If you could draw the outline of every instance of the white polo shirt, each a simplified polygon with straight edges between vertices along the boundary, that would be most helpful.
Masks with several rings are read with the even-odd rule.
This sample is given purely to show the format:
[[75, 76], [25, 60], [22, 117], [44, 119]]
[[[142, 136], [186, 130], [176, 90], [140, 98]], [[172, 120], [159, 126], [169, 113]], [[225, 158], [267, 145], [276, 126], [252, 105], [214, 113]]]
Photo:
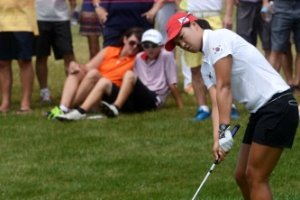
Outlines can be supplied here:
[[282, 92], [290, 88], [289, 87], [278, 72], [274, 69], [260, 52], [255, 47], [233, 32], [226, 29], [213, 30], [205, 30], [203, 37], [203, 63], [201, 68], [201, 72], [206, 86], [208, 88], [216, 84], [216, 78], [214, 69], [214, 65], [218, 60], [232, 54], [233, 59], [231, 75], [231, 87], [234, 100], [245, 105], [246, 109], [253, 113], [254, 113], [269, 100], [274, 94]]

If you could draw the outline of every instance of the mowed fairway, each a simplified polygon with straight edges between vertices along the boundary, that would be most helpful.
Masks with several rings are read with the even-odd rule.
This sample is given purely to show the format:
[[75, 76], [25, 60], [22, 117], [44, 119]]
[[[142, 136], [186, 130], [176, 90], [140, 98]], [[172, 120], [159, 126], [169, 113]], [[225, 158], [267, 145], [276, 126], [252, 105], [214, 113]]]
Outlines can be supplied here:
[[[179, 72], [180, 81], [179, 88], [184, 105], [184, 109], [178, 109], [172, 97], [169, 97], [164, 107], [160, 111], [137, 114], [122, 114], [116, 119], [99, 119], [65, 123], [54, 120], [47, 120], [42, 114], [59, 104], [61, 93], [65, 78], [63, 67], [63, 61], [55, 61], [52, 56], [49, 60], [49, 87], [52, 93], [53, 103], [41, 105], [39, 101], [39, 89], [36, 78], [32, 99], [32, 113], [27, 115], [17, 115], [21, 94], [21, 90], [19, 78], [19, 68], [15, 60], [13, 65], [14, 77], [12, 103], [12, 111], [6, 114], [0, 114], [0, 199], [7, 200], [173, 200], [186, 200], [191, 199], [211, 166], [213, 161], [212, 152], [212, 124], [210, 119], [202, 122], [194, 122], [190, 120], [195, 114], [197, 107], [194, 97], [189, 96], [183, 92], [182, 84], [183, 78]], [[242, 105], [236, 104], [241, 118], [232, 121], [232, 128], [237, 122], [242, 126], [235, 137], [235, 143], [225, 161], [216, 167], [198, 195], [198, 199], [209, 200], [242, 200], [240, 191], [234, 180], [233, 175], [240, 145], [249, 115]], [[300, 160], [300, 134], [298, 129], [292, 150], [285, 150], [271, 177], [270, 184], [276, 200], [300, 200], [300, 175], [299, 170]], [[78, 35], [78, 27], [72, 27], [75, 54], [78, 61], [84, 63], [88, 61], [89, 57], [86, 38]]]

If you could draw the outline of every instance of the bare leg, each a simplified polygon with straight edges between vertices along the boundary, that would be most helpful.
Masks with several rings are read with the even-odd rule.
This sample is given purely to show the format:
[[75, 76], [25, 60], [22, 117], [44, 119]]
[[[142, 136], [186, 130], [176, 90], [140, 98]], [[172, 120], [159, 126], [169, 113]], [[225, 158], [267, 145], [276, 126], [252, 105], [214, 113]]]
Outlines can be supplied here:
[[75, 56], [72, 54], [66, 54], [68, 55], [63, 55], [65, 68], [65, 74], [68, 75], [68, 69], [71, 61], [75, 61]]
[[101, 76], [98, 70], [94, 69], [95, 70], [90, 70], [85, 76], [79, 86], [76, 93], [71, 105], [72, 107], [80, 105], [83, 101], [84, 102], [87, 97], [97, 83], [101, 77]]
[[271, 51], [270, 59], [269, 61], [270, 63], [276, 71], [280, 72], [281, 59], [281, 55], [284, 54], [278, 51]]
[[194, 89], [195, 95], [198, 105], [198, 106], [207, 105], [206, 95], [207, 91], [206, 87], [203, 80], [200, 70], [200, 66], [193, 68], [191, 68], [192, 78], [192, 84]]
[[33, 68], [32, 61], [29, 61], [19, 60], [20, 72], [21, 81], [22, 89], [22, 99], [20, 107], [20, 110], [29, 110], [31, 105], [31, 96], [33, 88], [34, 80], [34, 72]]
[[2, 100], [0, 108], [0, 112], [5, 112], [9, 110], [10, 110], [11, 95], [12, 83], [13, 80], [12, 75], [11, 60], [1, 60], [0, 63], [0, 85]]
[[114, 103], [118, 108], [122, 108], [122, 107], [128, 98], [132, 91], [137, 79], [137, 77], [134, 73], [133, 71], [127, 71], [124, 76], [123, 79], [123, 81], [119, 92], [117, 98]]
[[269, 61], [270, 60], [271, 50], [264, 50], [265, 54], [265, 58]]
[[250, 200], [250, 189], [248, 184], [246, 175], [246, 171], [248, 160], [248, 159], [251, 146], [252, 145], [242, 144], [239, 154], [238, 160], [234, 175], [236, 182], [240, 188], [241, 189], [244, 200]]
[[47, 79], [48, 71], [47, 62], [48, 56], [37, 56], [36, 61], [36, 73], [40, 88], [41, 89], [47, 88]]
[[270, 175], [274, 169], [282, 153], [283, 149], [281, 148], [277, 148], [261, 145], [256, 143], [252, 143], [248, 161], [247, 169], [246, 174], [251, 193], [251, 200], [273, 200], [272, 193], [269, 186], [269, 179]]
[[90, 59], [92, 59], [100, 50], [99, 40], [99, 36], [87, 36], [89, 49], [90, 55]]
[[293, 58], [291, 50], [291, 44], [289, 44], [287, 53], [286, 54], [282, 54], [281, 60], [281, 64], [286, 80], [287, 84], [291, 86], [294, 85], [293, 80]]
[[69, 74], [64, 84], [64, 86], [60, 103], [60, 105], [62, 105], [68, 108], [71, 106], [72, 101], [75, 96], [77, 89], [79, 86], [79, 85], [83, 79], [85, 75], [82, 71], [79, 72], [75, 74]]
[[109, 80], [105, 78], [101, 78], [97, 83], [93, 89], [89, 94], [83, 103], [80, 107], [86, 111], [90, 110], [93, 105], [94, 105], [102, 99], [104, 93], [105, 94], [109, 95], [111, 94], [112, 86], [112, 82]]
[[295, 65], [295, 74], [294, 85], [299, 86], [300, 86], [300, 52], [297, 52], [296, 56]]

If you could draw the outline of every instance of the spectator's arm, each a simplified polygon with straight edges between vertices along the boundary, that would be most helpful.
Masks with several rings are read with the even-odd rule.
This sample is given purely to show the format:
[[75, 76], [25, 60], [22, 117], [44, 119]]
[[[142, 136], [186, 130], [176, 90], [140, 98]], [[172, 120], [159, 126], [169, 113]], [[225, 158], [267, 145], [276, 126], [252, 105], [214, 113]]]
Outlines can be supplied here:
[[180, 95], [175, 84], [170, 84], [169, 87], [173, 96], [173, 97], [175, 100], [175, 101], [179, 108], [182, 108], [183, 106], [180, 96]]
[[70, 12], [71, 16], [74, 11], [76, 6], [76, 0], [69, 0], [70, 8], [71, 11]]
[[181, 0], [175, 0], [175, 3], [177, 11], [180, 11], [181, 10], [180, 7]]
[[148, 11], [142, 14], [142, 17], [146, 17], [147, 21], [150, 23], [154, 23], [154, 20], [155, 16], [159, 10], [163, 7], [168, 0], [157, 0], [153, 5], [151, 9]]
[[100, 65], [103, 62], [104, 58], [107, 48], [105, 48], [103, 49], [90, 60], [86, 65], [87, 71], [91, 69], [97, 69]]
[[225, 13], [223, 21], [223, 28], [226, 28], [230, 30], [232, 29], [232, 22], [233, 8], [236, 2], [236, 0], [225, 0]]
[[101, 1], [102, 0], [92, 0], [93, 6], [95, 7], [95, 11], [98, 17], [101, 24], [105, 23], [107, 20], [108, 14], [106, 10], [101, 5], [100, 7]]

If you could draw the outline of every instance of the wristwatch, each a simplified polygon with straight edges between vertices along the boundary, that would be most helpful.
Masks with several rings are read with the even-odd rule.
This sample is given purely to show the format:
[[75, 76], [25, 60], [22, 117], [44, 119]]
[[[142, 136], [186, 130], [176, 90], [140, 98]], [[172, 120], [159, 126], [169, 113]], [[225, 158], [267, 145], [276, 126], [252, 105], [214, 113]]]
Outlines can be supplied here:
[[92, 5], [94, 6], [94, 10], [95, 9], [101, 6], [99, 2], [98, 4]]

